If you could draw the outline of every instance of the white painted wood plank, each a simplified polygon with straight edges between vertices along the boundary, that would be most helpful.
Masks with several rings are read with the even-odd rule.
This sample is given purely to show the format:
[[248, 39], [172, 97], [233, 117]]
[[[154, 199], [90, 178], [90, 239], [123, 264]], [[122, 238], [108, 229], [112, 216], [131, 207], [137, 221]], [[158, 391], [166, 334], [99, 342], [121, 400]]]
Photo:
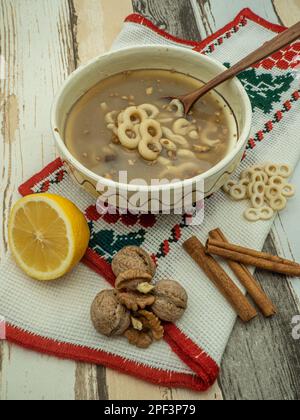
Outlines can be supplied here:
[[74, 363], [69, 361], [61, 360], [25, 350], [19, 347], [6, 344], [3, 353], [1, 382], [0, 389], [0, 400], [74, 400]]
[[[13, 201], [18, 197], [17, 190], [18, 185], [55, 157], [56, 153], [50, 129], [49, 119], [51, 103], [56, 90], [71, 69], [69, 55], [70, 42], [68, 28], [69, 13], [67, 0], [2, 0], [0, 4], [0, 39], [1, 51], [6, 61], [6, 77], [0, 81], [1, 103], [0, 124], [2, 128], [0, 135], [0, 172], [1, 176], [0, 201], [3, 205], [3, 210], [0, 214], [1, 229], [0, 238], [0, 251], [2, 259], [7, 250], [7, 220]], [[31, 352], [3, 343], [2, 350], [1, 398], [29, 399], [74, 398], [74, 390], [76, 363], [61, 361]]]

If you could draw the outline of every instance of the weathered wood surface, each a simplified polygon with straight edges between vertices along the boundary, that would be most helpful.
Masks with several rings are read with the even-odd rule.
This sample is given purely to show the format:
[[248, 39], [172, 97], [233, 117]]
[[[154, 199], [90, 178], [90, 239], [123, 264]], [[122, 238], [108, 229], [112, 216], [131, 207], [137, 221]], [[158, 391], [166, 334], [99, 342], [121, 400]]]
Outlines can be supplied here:
[[[0, 232], [0, 258], [4, 258], [7, 248], [7, 218], [19, 183], [52, 159], [56, 154], [49, 129], [49, 111], [53, 96], [59, 85], [72, 70], [89, 59], [109, 49], [112, 41], [121, 28], [123, 18], [132, 11], [131, 0], [2, 0], [0, 4], [0, 54], [5, 55], [7, 62], [6, 70], [8, 77], [0, 81], [0, 171], [1, 175], [0, 194], [3, 210], [0, 214], [2, 228]], [[279, 306], [280, 316], [268, 322], [258, 320], [246, 328], [237, 324], [226, 353], [220, 383], [221, 391], [217, 384], [208, 394], [193, 393], [183, 390], [171, 390], [154, 386], [101, 367], [59, 360], [27, 351], [5, 343], [0, 344], [0, 399], [81, 399], [85, 400], [110, 399], [223, 399], [294, 399], [299, 398], [299, 345], [291, 339], [290, 318], [300, 312], [296, 299], [287, 281], [260, 273], [258, 277]], [[164, 29], [176, 35], [198, 40], [205, 37], [221, 27], [231, 19], [245, 6], [251, 7], [257, 13], [272, 21], [289, 25], [300, 19], [300, 0], [250, 0], [246, 2], [238, 0], [226, 0], [226, 6], [218, 0], [132, 0], [134, 10], [140, 12]], [[294, 201], [290, 210], [276, 222], [268, 247], [276, 243], [276, 250], [290, 258], [293, 253], [300, 261], [299, 240], [296, 228], [298, 224], [297, 217], [300, 199]], [[274, 282], [280, 285], [274, 289]]]

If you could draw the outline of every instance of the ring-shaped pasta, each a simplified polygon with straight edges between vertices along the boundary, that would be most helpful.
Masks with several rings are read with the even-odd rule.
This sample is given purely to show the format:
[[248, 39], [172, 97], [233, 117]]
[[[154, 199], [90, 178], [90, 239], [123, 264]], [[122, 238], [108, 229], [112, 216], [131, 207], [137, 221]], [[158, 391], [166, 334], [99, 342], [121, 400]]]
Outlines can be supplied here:
[[289, 178], [292, 174], [292, 168], [291, 166], [286, 164], [281, 164], [283, 165], [278, 165], [278, 175], [284, 178]]
[[121, 144], [126, 148], [130, 150], [133, 150], [137, 148], [141, 140], [141, 138], [138, 126], [134, 126], [133, 124], [128, 124], [124, 123], [119, 126], [118, 131], [118, 137], [120, 141]]
[[189, 132], [195, 130], [195, 126], [188, 121], [188, 120], [184, 118], [177, 119], [174, 123], [172, 128], [174, 133], [178, 135], [186, 136]]
[[197, 163], [190, 162], [186, 162], [178, 166], [175, 166], [169, 167], [162, 172], [159, 176], [160, 179], [166, 178], [170, 176], [180, 179], [182, 178], [182, 174], [187, 171], [197, 170], [199, 168], [198, 167]]
[[245, 169], [247, 170], [243, 170], [240, 175], [240, 178], [241, 180], [246, 179], [249, 181], [251, 181], [251, 174], [250, 169]]
[[210, 121], [209, 121], [207, 125], [203, 130], [202, 132], [201, 139], [203, 144], [212, 147], [214, 147], [220, 144], [221, 142], [221, 140], [219, 138], [215, 139], [214, 140], [209, 137], [213, 134], [219, 133], [218, 132], [219, 130], [217, 126]]
[[246, 198], [246, 187], [238, 184], [237, 185], [233, 185], [230, 189], [229, 194], [233, 200], [238, 201], [242, 200]]
[[239, 186], [240, 185], [247, 187], [248, 187], [249, 183], [250, 185], [250, 180], [246, 178], [243, 178], [245, 179], [241, 179], [239, 182]]
[[179, 158], [188, 159], [195, 159], [197, 158], [196, 154], [192, 151], [188, 149], [180, 149], [177, 151], [177, 155]]
[[271, 163], [267, 163], [264, 169], [267, 175], [270, 177], [274, 176], [279, 175], [279, 165]]
[[263, 196], [259, 194], [253, 194], [250, 199], [251, 203], [253, 207], [254, 208], [258, 209], [264, 206], [264, 196]]
[[138, 145], [138, 149], [140, 154], [145, 160], [149, 161], [153, 161], [157, 160], [162, 150], [162, 147], [160, 143], [156, 141], [154, 141], [152, 137], [148, 136], [149, 137], [144, 138], [140, 141]]
[[184, 107], [182, 103], [179, 99], [173, 99], [168, 106], [167, 109], [172, 112], [172, 111], [175, 112], [175, 116], [180, 117], [184, 117], [185, 113]]
[[171, 160], [168, 159], [162, 156], [159, 156], [157, 160], [158, 163], [166, 167], [169, 166], [173, 165], [172, 164]]
[[254, 208], [249, 208], [244, 212], [244, 216], [248, 221], [252, 222], [256, 222], [256, 221], [260, 220], [260, 211], [258, 209]]
[[262, 172], [264, 169], [262, 165], [255, 165], [251, 167], [251, 170], [254, 172]]
[[119, 135], [118, 128], [114, 123], [110, 123], [112, 124], [108, 124], [107, 127], [110, 130], [117, 136]]
[[264, 197], [266, 189], [266, 186], [264, 182], [262, 181], [256, 181], [258, 182], [254, 182], [252, 188], [253, 194], [262, 196], [263, 197]]
[[291, 184], [286, 184], [282, 187], [281, 192], [284, 197], [290, 198], [294, 196], [296, 191], [295, 186]]
[[154, 105], [150, 104], [143, 104], [137, 107], [137, 108], [142, 111], [146, 113], [148, 118], [153, 119], [154, 119], [158, 116], [160, 112], [158, 108]]
[[141, 107], [131, 106], [133, 107], [128, 107], [124, 112], [124, 117], [123, 117], [125, 125], [126, 124], [130, 124], [137, 125], [148, 119], [148, 115], [145, 110], [141, 109], [139, 108]]
[[225, 193], [229, 194], [232, 187], [236, 185], [237, 185], [235, 181], [231, 180], [228, 180], [223, 186], [222, 188]]
[[117, 122], [117, 116], [118, 112], [116, 111], [112, 111], [108, 113], [105, 116], [105, 122], [108, 124], [116, 124]]
[[267, 206], [265, 206], [259, 209], [260, 217], [261, 220], [268, 220], [272, 219], [274, 215], [274, 211], [271, 207]]
[[177, 147], [175, 143], [168, 139], [162, 138], [160, 141], [160, 143], [164, 149], [166, 149], [168, 151], [177, 151]]
[[197, 130], [193, 130], [188, 133], [188, 134], [190, 138], [194, 140], [198, 140], [199, 138], [199, 132]]
[[174, 134], [172, 130], [166, 127], [162, 127], [162, 130], [163, 136], [172, 141], [176, 144], [183, 147], [189, 147], [189, 143], [185, 137], [178, 135]]
[[163, 134], [161, 126], [158, 121], [151, 119], [147, 119], [140, 124], [140, 133], [143, 140], [146, 139], [146, 140], [150, 137], [153, 143], [154, 142], [158, 142], [162, 138]]
[[247, 188], [247, 197], [250, 198], [251, 198], [251, 197], [254, 193], [253, 189], [254, 183], [255, 182], [250, 182], [246, 188]]
[[265, 195], [268, 200], [270, 200], [281, 196], [282, 194], [282, 187], [274, 185], [270, 185], [272, 186], [267, 186], [265, 191]]
[[275, 176], [271, 176], [273, 177], [269, 178], [268, 184], [269, 186], [273, 186], [284, 187], [282, 186], [286, 185], [286, 180], [281, 176], [277, 175]]
[[286, 208], [287, 203], [287, 199], [284, 196], [280, 195], [281, 196], [274, 197], [269, 200], [269, 204], [271, 208], [275, 211], [280, 211]]
[[124, 119], [124, 115], [125, 111], [121, 111], [118, 116], [117, 119], [118, 126], [122, 125], [123, 124], [125, 120]]

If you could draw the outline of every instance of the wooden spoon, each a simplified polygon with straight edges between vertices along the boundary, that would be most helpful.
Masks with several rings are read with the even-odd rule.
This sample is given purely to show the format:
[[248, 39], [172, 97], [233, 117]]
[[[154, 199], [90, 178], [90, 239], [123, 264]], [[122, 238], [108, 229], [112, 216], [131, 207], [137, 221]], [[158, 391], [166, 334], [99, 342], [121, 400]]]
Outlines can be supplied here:
[[237, 75], [251, 66], [270, 56], [274, 53], [300, 38], [300, 22], [299, 22], [293, 26], [266, 43], [230, 68], [217, 76], [212, 80], [199, 89], [186, 95], [171, 97], [171, 99], [176, 99], [180, 100], [184, 107], [185, 113], [187, 115], [195, 103], [204, 95], [221, 84]]

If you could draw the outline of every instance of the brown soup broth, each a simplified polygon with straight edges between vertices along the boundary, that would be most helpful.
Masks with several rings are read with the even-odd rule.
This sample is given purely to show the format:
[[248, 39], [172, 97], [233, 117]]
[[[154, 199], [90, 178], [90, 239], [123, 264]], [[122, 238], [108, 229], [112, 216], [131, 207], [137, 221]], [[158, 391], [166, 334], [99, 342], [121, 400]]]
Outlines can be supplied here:
[[[208, 94], [195, 105], [186, 121], [177, 106], [172, 106], [163, 98], [170, 95], [179, 95], [193, 90], [203, 85], [201, 81], [189, 76], [172, 71], [162, 70], [137, 70], [118, 74], [103, 80], [79, 99], [68, 116], [65, 129], [65, 143], [72, 155], [88, 169], [101, 176], [118, 181], [120, 171], [127, 171], [128, 180], [141, 179], [151, 185], [151, 180], [173, 179], [188, 179], [205, 172], [221, 161], [237, 142], [238, 132], [235, 118], [230, 108], [223, 98], [215, 92]], [[120, 141], [120, 128], [124, 123], [121, 112], [129, 108], [139, 106], [143, 104], [154, 105], [156, 110], [151, 121], [155, 120], [159, 125], [152, 128], [151, 123], [147, 125], [147, 132], [142, 135], [141, 121], [146, 111], [151, 118], [151, 110], [143, 110], [143, 116], [133, 115], [123, 131], [127, 142], [135, 141], [137, 136], [144, 140], [150, 136], [149, 141], [130, 150]], [[155, 143], [151, 141], [152, 136], [156, 136]], [[161, 137], [158, 133], [162, 129]], [[130, 128], [131, 123], [135, 128]]]

